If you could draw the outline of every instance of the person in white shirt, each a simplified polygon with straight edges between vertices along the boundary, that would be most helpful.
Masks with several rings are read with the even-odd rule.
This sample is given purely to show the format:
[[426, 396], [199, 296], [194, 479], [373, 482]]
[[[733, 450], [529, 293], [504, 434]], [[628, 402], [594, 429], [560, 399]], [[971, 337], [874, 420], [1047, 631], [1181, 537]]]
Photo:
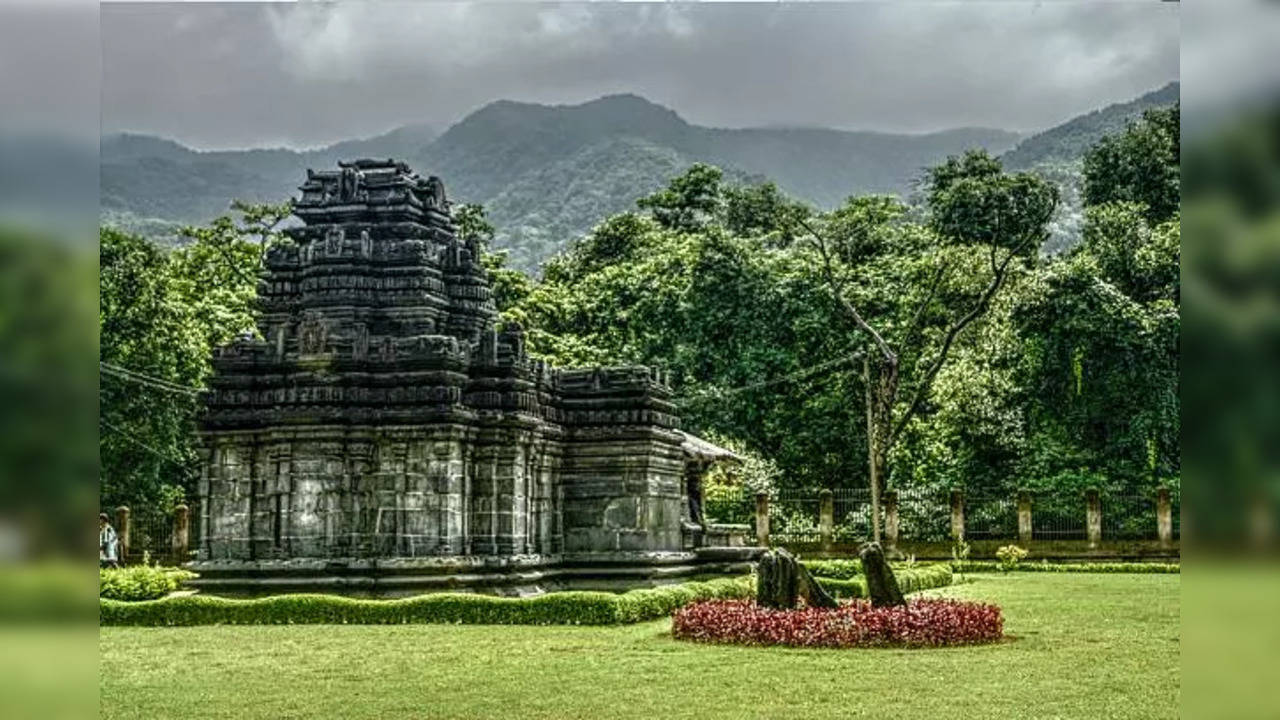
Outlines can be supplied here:
[[99, 519], [100, 523], [99, 543], [100, 551], [100, 567], [119, 567], [119, 560], [118, 555], [119, 541], [117, 533], [109, 522], [109, 516], [105, 513], [100, 513]]

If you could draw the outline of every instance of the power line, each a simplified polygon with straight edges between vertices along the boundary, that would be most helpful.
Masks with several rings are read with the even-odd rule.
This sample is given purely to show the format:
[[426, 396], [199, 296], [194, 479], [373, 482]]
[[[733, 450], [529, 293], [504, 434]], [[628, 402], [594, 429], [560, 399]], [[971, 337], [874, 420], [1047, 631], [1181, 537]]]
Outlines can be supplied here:
[[111, 423], [104, 418], [100, 417], [100, 422], [120, 436], [163, 460], [185, 469], [189, 467], [190, 463], [175, 459], [167, 453], [156, 448], [140, 439], [131, 433]]
[[198, 397], [203, 389], [179, 385], [163, 379], [106, 362], [100, 360], [100, 369], [108, 375], [120, 379], [171, 393], [184, 394], [193, 397]]
[[100, 367], [111, 374], [173, 390], [190, 394], [198, 394], [200, 389], [183, 385], [135, 370], [103, 361], [100, 361]]
[[816, 377], [822, 372], [836, 369], [861, 358], [861, 353], [851, 353], [841, 357], [798, 370], [792, 373], [769, 380], [752, 383], [734, 388], [712, 392], [699, 396], [680, 398], [676, 400], [676, 404], [682, 406], [701, 401], [725, 399], [743, 393], [762, 388]]

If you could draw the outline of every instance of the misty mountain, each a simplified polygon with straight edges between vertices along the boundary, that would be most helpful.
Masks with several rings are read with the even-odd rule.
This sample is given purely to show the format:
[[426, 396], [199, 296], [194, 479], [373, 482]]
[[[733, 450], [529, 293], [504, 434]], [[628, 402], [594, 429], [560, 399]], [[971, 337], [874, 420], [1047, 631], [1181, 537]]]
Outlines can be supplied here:
[[1139, 118], [1146, 110], [1176, 104], [1180, 98], [1180, 83], [1173, 82], [1158, 90], [1146, 94], [1130, 102], [1115, 104], [1071, 119], [1066, 122], [1025, 139], [1001, 158], [1008, 169], [1028, 169], [1048, 163], [1074, 162], [1081, 160], [1089, 148], [1105, 136], [1123, 131], [1129, 123]]
[[317, 150], [263, 149], [223, 151], [196, 151], [174, 141], [147, 135], [125, 133], [103, 136], [99, 161], [102, 221], [161, 240], [172, 240], [173, 233], [183, 224], [203, 223], [227, 212], [233, 198], [256, 202], [280, 202], [292, 196], [308, 168], [331, 166], [340, 160], [362, 157], [404, 157], [418, 154], [437, 137], [438, 131], [427, 125], [410, 125], [372, 138], [344, 141]]
[[168, 223], [204, 223], [226, 210], [231, 200], [279, 201], [292, 195], [305, 170], [363, 156], [403, 158], [421, 173], [442, 176], [453, 201], [485, 203], [498, 230], [497, 247], [510, 249], [514, 265], [530, 270], [607, 215], [633, 208], [635, 200], [663, 186], [670, 178], [698, 160], [721, 166], [731, 179], [770, 178], [789, 194], [828, 208], [852, 194], [907, 193], [924, 169], [961, 150], [981, 147], [997, 153], [1012, 148], [1020, 136], [1003, 130], [963, 129], [919, 135], [804, 128], [722, 129], [689, 124], [673, 111], [634, 95], [613, 95], [577, 105], [541, 105], [500, 100], [478, 109], [436, 138], [404, 128], [370, 140], [339, 144], [315, 151], [267, 150], [196, 152], [173, 141], [138, 135], [115, 135], [103, 139], [101, 184], [104, 220], [151, 233]]
[[1053, 223], [1051, 238], [1042, 250], [1047, 253], [1055, 253], [1069, 248], [1079, 241], [1083, 216], [1081, 196], [1083, 187], [1083, 159], [1089, 148], [1106, 136], [1124, 131], [1129, 124], [1139, 119], [1147, 110], [1176, 104], [1180, 98], [1180, 83], [1174, 82], [1129, 102], [1114, 104], [1071, 119], [1059, 125], [1027, 138], [1001, 157], [1006, 169], [1034, 171], [1059, 186], [1061, 193], [1061, 204]]
[[509, 250], [513, 266], [531, 270], [608, 215], [635, 208], [635, 200], [658, 189], [695, 161], [718, 165], [733, 182], [771, 180], [788, 194], [829, 209], [851, 195], [874, 193], [910, 195], [925, 169], [952, 155], [976, 147], [1001, 155], [1010, 169], [1035, 169], [1063, 187], [1064, 203], [1048, 251], [1071, 245], [1078, 238], [1080, 162], [1085, 150], [1104, 135], [1121, 130], [1146, 109], [1177, 101], [1177, 83], [1134, 100], [1086, 114], [1027, 138], [1003, 130], [968, 128], [925, 134], [899, 134], [796, 127], [729, 129], [693, 125], [671, 110], [634, 95], [614, 95], [575, 105], [544, 105], [503, 100], [483, 106], [437, 136], [429, 126], [409, 126], [369, 139], [344, 142], [304, 153], [287, 149], [197, 152], [174, 141], [140, 135], [117, 135], [103, 138], [101, 174], [102, 219], [161, 239], [179, 223], [203, 223], [226, 211], [232, 199], [277, 202], [292, 196], [307, 167], [333, 166], [340, 159], [393, 157], [407, 161], [417, 172], [443, 177], [452, 201], [484, 203], [498, 232], [495, 245]]

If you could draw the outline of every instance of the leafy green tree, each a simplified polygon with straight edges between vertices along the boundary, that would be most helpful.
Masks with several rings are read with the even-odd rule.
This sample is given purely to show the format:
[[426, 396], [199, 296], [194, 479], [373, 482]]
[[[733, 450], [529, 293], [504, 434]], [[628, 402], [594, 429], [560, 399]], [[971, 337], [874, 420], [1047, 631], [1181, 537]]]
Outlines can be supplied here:
[[1150, 228], [1138, 204], [1116, 203], [1088, 208], [1084, 243], [1067, 257], [1053, 263], [1034, 279], [1012, 316], [1024, 347], [1025, 373], [1021, 380], [1030, 441], [1025, 476], [1047, 479], [1084, 473], [1115, 492], [1136, 493], [1177, 476], [1179, 465], [1179, 293], [1178, 272], [1179, 226], [1175, 221]]
[[[867, 345], [865, 379], [867, 385], [869, 481], [872, 495], [872, 526], [875, 539], [880, 536], [878, 499], [890, 452], [908, 425], [920, 412], [959, 335], [985, 314], [1016, 263], [1032, 263], [1044, 239], [1058, 199], [1056, 189], [1030, 173], [1005, 174], [998, 161], [979, 151], [951, 159], [929, 172], [927, 192], [930, 215], [929, 233], [895, 233], [896, 244], [881, 240], [903, 209], [869, 198], [850, 201], [843, 212], [811, 222], [801, 221], [829, 291], [861, 341]], [[897, 255], [877, 278], [847, 262], [847, 258], [862, 258], [882, 247], [895, 248]], [[866, 289], [876, 283], [885, 288], [906, 284], [921, 289], [917, 298], [899, 291], [893, 295], [912, 298], [907, 303], [878, 303]], [[968, 273], [957, 286], [954, 270], [965, 267], [964, 257], [984, 256], [990, 268]], [[913, 280], [901, 272], [921, 263], [934, 269]], [[908, 393], [900, 404], [899, 391], [905, 377]], [[914, 307], [905, 318], [901, 310]]]
[[1141, 120], [1130, 125], [1125, 132], [1105, 137], [1086, 154], [1084, 162], [1084, 202], [1087, 207], [1116, 202], [1138, 203], [1145, 207], [1144, 214], [1148, 221], [1155, 224], [1168, 220], [1178, 213], [1181, 197], [1180, 106], [1148, 110]]
[[286, 240], [279, 230], [291, 206], [235, 203], [236, 217], [220, 217], [208, 226], [186, 228], [181, 232], [190, 242], [178, 249], [168, 252], [139, 237], [108, 228], [100, 229], [100, 357], [104, 365], [100, 411], [102, 496], [105, 503], [157, 507], [173, 501], [191, 488], [197, 463], [194, 435], [198, 390], [209, 376], [211, 351], [241, 334], [257, 332], [254, 324], [257, 278], [267, 248]]
[[[100, 357], [104, 365], [100, 411], [101, 494], [104, 504], [158, 504], [168, 488], [187, 487], [192, 480], [196, 458], [191, 442], [193, 414], [197, 406], [193, 390], [201, 385], [205, 375], [207, 344], [194, 310], [180, 292], [169, 257], [149, 241], [111, 229], [100, 230]], [[125, 368], [128, 372], [112, 371], [108, 368]]]
[[705, 227], [719, 219], [724, 209], [724, 199], [721, 192], [723, 173], [719, 168], [697, 162], [681, 175], [673, 179], [668, 187], [638, 201], [638, 206], [651, 211], [655, 220], [666, 229], [685, 231], [695, 231]]

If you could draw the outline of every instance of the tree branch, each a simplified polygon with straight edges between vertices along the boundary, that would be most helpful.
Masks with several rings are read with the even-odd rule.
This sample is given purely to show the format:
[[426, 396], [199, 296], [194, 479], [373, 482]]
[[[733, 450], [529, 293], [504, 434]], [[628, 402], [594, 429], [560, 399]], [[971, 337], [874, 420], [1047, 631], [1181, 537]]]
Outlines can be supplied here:
[[1018, 256], [1018, 248], [1011, 249], [1008, 254], [998, 266], [995, 262], [996, 252], [994, 245], [991, 252], [993, 275], [992, 280], [973, 307], [959, 320], [948, 329], [942, 347], [923, 378], [916, 386], [906, 410], [894, 425], [891, 437], [895, 442], [911, 418], [918, 410], [924, 398], [948, 356], [955, 340], [961, 332], [985, 311], [994, 295], [1004, 283], [1010, 263]]
[[823, 261], [823, 270], [832, 293], [846, 314], [850, 316], [858, 327], [871, 336], [887, 363], [896, 364], [897, 356], [890, 348], [880, 333], [867, 323], [863, 317], [853, 305], [845, 296], [842, 290], [842, 284], [836, 278], [827, 244], [825, 238], [820, 234], [803, 218], [797, 218], [799, 223], [815, 240], [815, 245]]

